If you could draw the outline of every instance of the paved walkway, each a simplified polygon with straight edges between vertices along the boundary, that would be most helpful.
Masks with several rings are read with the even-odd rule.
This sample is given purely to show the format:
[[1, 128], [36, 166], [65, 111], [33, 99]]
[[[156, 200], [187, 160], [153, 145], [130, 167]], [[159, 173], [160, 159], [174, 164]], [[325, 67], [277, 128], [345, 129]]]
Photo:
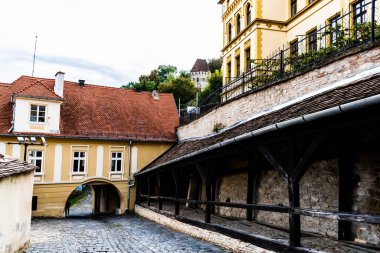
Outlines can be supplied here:
[[134, 215], [123, 215], [125, 216], [107, 217], [93, 219], [87, 218], [74, 219], [70, 218], [64, 219], [32, 219], [31, 245], [26, 252], [30, 253], [38, 252], [42, 253], [49, 252], [125, 252], [147, 253], [158, 252], [162, 253], [167, 252], [228, 252], [216, 246], [198, 240], [186, 235], [172, 231], [162, 226]]

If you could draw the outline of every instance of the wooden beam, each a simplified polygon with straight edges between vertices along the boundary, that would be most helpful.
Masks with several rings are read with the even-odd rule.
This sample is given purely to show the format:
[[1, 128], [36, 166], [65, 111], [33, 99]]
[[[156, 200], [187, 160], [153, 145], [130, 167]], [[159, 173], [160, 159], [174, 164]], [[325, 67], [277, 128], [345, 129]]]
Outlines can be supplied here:
[[297, 208], [293, 211], [300, 215], [307, 216], [324, 218], [336, 220], [340, 220], [354, 222], [370, 224], [380, 224], [380, 215], [362, 214], [351, 213], [345, 212], [327, 211], [323, 210], [319, 210], [303, 209]]
[[295, 168], [294, 169], [294, 174], [293, 179], [298, 183], [309, 168], [313, 160], [313, 156], [315, 153], [320, 144], [324, 141], [328, 133], [329, 132], [325, 131], [321, 133], [317, 135], [317, 136], [306, 150], [302, 157], [299, 160]]
[[209, 201], [211, 202], [207, 202], [211, 205], [219, 206], [236, 208], [245, 209], [255, 210], [266, 211], [284, 213], [288, 213], [289, 209], [289, 207], [277, 205], [267, 205], [251, 204], [239, 203], [225, 202]]
[[272, 166], [280, 175], [287, 183], [288, 181], [288, 174], [287, 174], [285, 169], [284, 168], [274, 157], [268, 148], [264, 146], [258, 146], [257, 148], [259, 151]]
[[[179, 169], [172, 169], [171, 171], [175, 185], [175, 198], [178, 199], [179, 197], [179, 190], [180, 184], [181, 170]], [[180, 209], [180, 203], [179, 201], [175, 201], [175, 212], [174, 210], [175, 215], [179, 215]]]

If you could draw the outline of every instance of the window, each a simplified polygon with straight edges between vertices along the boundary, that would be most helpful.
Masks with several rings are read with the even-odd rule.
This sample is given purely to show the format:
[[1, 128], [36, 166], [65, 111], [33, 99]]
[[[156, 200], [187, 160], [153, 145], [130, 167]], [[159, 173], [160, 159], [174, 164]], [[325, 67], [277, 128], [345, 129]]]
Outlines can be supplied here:
[[365, 23], [366, 8], [365, 4], [365, 0], [361, 0], [353, 4], [353, 14], [354, 12], [353, 21], [355, 27], [354, 34], [354, 35], [356, 39], [360, 38], [361, 36], [360, 30], [357, 26], [363, 23]]
[[76, 173], [84, 173], [85, 171], [86, 156], [86, 152], [80, 151], [75, 151], [73, 154], [73, 172]]
[[366, 11], [365, 4], [365, 0], [361, 0], [353, 4], [354, 18], [354, 25], [357, 25], [365, 22], [365, 17]]
[[291, 42], [290, 43], [290, 55], [291, 57], [299, 55], [298, 54], [298, 39], [296, 39]]
[[236, 66], [236, 72], [235, 70], [236, 74], [236, 76], [237, 78], [240, 74], [240, 55], [239, 55], [235, 57], [235, 61], [236, 63], [235, 68]]
[[228, 62], [227, 65], [227, 72], [226, 70], [227, 74], [226, 72], [227, 76], [227, 84], [231, 78], [231, 62]]
[[291, 17], [293, 17], [297, 12], [297, 0], [291, 0], [291, 5], [290, 3], [291, 7], [290, 5], [291, 9]]
[[251, 62], [251, 55], [250, 48], [249, 46], [246, 50], [245, 48], [245, 65], [246, 63], [245, 69], [246, 71], [250, 70], [251, 66], [250, 60]]
[[251, 22], [251, 7], [249, 3], [248, 3], [246, 7], [246, 25], [249, 25]]
[[42, 123], [46, 122], [46, 106], [38, 105], [31, 105], [30, 116], [30, 121], [33, 122], [37, 122]]
[[43, 155], [43, 151], [38, 151], [34, 150], [29, 152], [29, 162], [38, 168], [35, 171], [36, 174], [42, 173], [42, 169]]
[[237, 34], [239, 34], [241, 30], [241, 19], [240, 21], [241, 18], [239, 13], [236, 18], [236, 30]]
[[228, 42], [231, 42], [232, 38], [232, 26], [230, 22], [228, 25]]
[[111, 172], [122, 172], [122, 168], [123, 154], [122, 152], [112, 152], [111, 155]]
[[32, 211], [37, 211], [38, 196], [33, 196], [32, 199]]
[[317, 31], [318, 30], [314, 29], [308, 33], [307, 34], [308, 48], [309, 52], [311, 52], [317, 50]]
[[338, 37], [340, 33], [339, 28], [338, 22], [339, 18], [339, 16], [335, 16], [329, 20], [330, 26], [330, 44], [332, 44], [336, 43]]

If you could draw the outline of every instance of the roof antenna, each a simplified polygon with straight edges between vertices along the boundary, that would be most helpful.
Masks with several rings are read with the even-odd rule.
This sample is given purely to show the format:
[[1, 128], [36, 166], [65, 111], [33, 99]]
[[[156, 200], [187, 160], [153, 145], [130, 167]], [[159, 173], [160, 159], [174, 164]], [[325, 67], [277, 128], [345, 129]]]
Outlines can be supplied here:
[[36, 34], [35, 41], [35, 45], [33, 59], [33, 65], [32, 74], [32, 78], [34, 76], [35, 62], [36, 52], [37, 40], [37, 36]]

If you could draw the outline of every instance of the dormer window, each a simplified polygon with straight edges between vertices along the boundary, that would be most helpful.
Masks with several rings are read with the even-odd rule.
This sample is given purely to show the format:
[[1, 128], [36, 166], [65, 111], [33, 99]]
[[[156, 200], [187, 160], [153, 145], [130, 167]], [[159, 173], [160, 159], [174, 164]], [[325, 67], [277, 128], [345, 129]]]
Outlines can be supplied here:
[[46, 106], [40, 105], [31, 105], [30, 114], [30, 122], [45, 123], [46, 121]]

